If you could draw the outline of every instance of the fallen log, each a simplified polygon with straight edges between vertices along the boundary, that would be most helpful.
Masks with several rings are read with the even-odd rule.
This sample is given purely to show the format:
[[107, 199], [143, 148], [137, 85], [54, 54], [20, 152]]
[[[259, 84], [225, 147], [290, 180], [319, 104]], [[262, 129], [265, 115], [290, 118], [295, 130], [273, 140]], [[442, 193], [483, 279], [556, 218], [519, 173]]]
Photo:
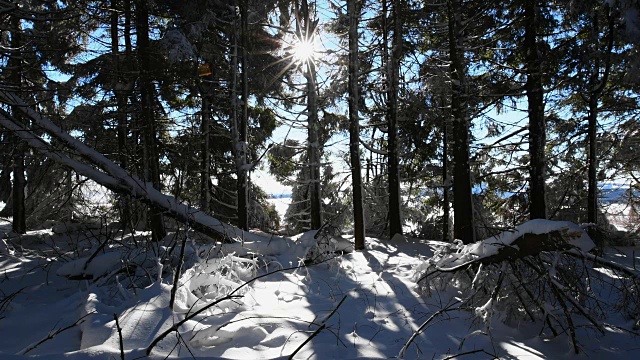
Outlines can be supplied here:
[[[20, 97], [5, 91], [0, 91], [0, 100], [7, 104], [17, 107], [27, 116], [31, 119], [33, 124], [45, 130], [48, 135], [57, 140], [80, 157], [84, 162], [68, 156], [60, 150], [54, 148], [51, 143], [46, 141], [38, 134], [18, 121], [9, 113], [0, 109], [0, 124], [18, 136], [32, 148], [55, 161], [96, 182], [115, 192], [128, 195], [147, 204], [159, 207], [167, 215], [182, 223], [186, 224], [196, 230], [217, 240], [228, 242], [261, 241], [263, 237], [242, 230], [234, 226], [225, 223], [195, 208], [181, 202], [172, 196], [166, 195], [121, 167], [102, 154], [78, 140], [58, 127], [48, 118], [40, 114], [29, 106]], [[279, 240], [292, 241], [280, 237]]]

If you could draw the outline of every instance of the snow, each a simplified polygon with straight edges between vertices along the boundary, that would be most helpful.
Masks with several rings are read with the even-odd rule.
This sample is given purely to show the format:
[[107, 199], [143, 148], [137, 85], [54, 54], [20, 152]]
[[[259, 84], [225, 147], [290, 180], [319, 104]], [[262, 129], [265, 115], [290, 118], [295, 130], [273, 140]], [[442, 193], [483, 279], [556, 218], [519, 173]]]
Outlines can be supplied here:
[[[585, 354], [578, 356], [572, 355], [567, 334], [551, 338], [539, 337], [539, 325], [524, 322], [505, 324], [495, 321], [490, 327], [473, 323], [474, 312], [456, 310], [433, 316], [460, 295], [453, 286], [428, 296], [419, 293], [413, 279], [416, 267], [432, 255], [435, 243], [403, 237], [390, 242], [367, 237], [367, 250], [337, 256], [331, 252], [319, 264], [283, 270], [308, 256], [318, 253], [316, 231], [301, 234], [290, 241], [276, 241], [270, 246], [268, 238], [253, 238], [250, 252], [235, 244], [228, 249], [218, 245], [189, 242], [174, 307], [170, 308], [172, 274], [164, 272], [158, 279], [156, 260], [162, 256], [162, 247], [151, 252], [135, 251], [115, 244], [108, 246], [87, 262], [99, 244], [96, 240], [80, 252], [49, 245], [73, 243], [67, 234], [41, 233], [44, 244], [10, 254], [0, 253], [0, 359], [19, 359], [34, 355], [44, 359], [89, 359], [120, 358], [120, 334], [116, 327], [116, 316], [121, 329], [125, 358], [145, 357], [146, 349], [159, 334], [184, 320], [176, 331], [154, 345], [149, 358], [218, 358], [233, 359], [286, 358], [322, 327], [313, 338], [298, 351], [296, 358], [327, 359], [385, 358], [396, 357], [417, 329], [430, 317], [435, 316], [406, 348], [403, 357], [407, 359], [441, 359], [455, 354], [470, 353], [463, 358], [482, 359], [493, 357], [538, 359], [597, 358], [635, 359], [639, 357], [638, 337], [623, 329], [631, 329], [633, 321], [614, 316], [607, 320], [606, 336], [595, 336], [582, 342]], [[581, 228], [570, 224], [553, 224], [537, 221], [519, 226], [514, 233], [564, 229], [577, 232]], [[131, 287], [130, 277], [145, 274], [123, 266], [124, 262], [141, 264], [151, 273], [140, 278], [149, 279], [143, 287]], [[609, 251], [607, 258], [618, 263], [631, 264], [630, 257], [640, 253], [635, 250]], [[18, 355], [56, 330], [70, 327], [22, 355]], [[330, 239], [324, 243], [329, 249], [344, 247], [346, 239]], [[474, 310], [481, 317], [496, 309], [487, 303]], [[486, 243], [473, 251], [486, 254], [494, 250]], [[95, 276], [88, 280], [72, 280], [67, 277], [82, 274]], [[516, 235], [505, 234], [493, 240], [506, 243]], [[172, 261], [163, 263], [165, 272], [176, 264]], [[576, 246], [585, 246], [584, 239], [576, 238]], [[11, 294], [17, 294], [5, 304], [1, 301]], [[237, 299], [224, 298], [234, 291]], [[9, 237], [9, 245], [17, 239]]]
[[473, 260], [479, 258], [483, 258], [497, 254], [502, 248], [511, 246], [514, 241], [525, 234], [533, 234], [538, 235], [558, 231], [566, 233], [569, 237], [568, 244], [584, 252], [588, 252], [596, 246], [588, 235], [583, 227], [567, 221], [556, 221], [541, 219], [533, 219], [518, 226], [512, 231], [507, 231], [479, 242], [468, 245], [464, 249], [454, 256], [450, 257], [446, 265], [448, 267], [456, 267], [464, 265]]

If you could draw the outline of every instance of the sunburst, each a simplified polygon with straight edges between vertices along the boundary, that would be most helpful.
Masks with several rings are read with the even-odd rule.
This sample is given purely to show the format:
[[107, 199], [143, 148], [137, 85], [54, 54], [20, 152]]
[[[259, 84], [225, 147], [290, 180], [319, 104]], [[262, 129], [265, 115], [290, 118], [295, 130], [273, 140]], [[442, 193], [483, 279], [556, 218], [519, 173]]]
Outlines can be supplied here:
[[303, 64], [310, 62], [315, 60], [316, 52], [317, 52], [316, 47], [315, 41], [312, 39], [303, 39], [301, 40], [297, 40], [293, 45], [291, 50], [292, 52], [293, 60], [298, 63]]

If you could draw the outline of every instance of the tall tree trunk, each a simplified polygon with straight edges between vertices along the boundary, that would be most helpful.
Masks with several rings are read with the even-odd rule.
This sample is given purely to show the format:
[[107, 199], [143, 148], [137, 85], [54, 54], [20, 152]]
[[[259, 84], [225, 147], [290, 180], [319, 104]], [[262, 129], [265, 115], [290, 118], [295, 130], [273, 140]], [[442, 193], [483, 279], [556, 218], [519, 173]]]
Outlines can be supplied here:
[[[597, 10], [594, 10], [592, 29], [592, 39], [597, 57], [589, 80], [588, 113], [588, 141], [589, 145], [588, 158], [588, 203], [587, 214], [589, 223], [598, 224], [598, 187], [597, 170], [598, 166], [597, 143], [597, 132], [599, 109], [599, 102], [603, 91], [607, 85], [611, 67], [611, 56], [613, 49], [615, 20], [611, 13], [610, 7], [606, 4], [605, 9], [607, 17], [608, 37], [606, 48], [603, 54], [599, 49], [600, 40], [599, 35], [600, 31]], [[601, 234], [596, 228], [590, 228], [588, 232], [590, 236], [595, 242], [602, 252], [603, 240]], [[603, 67], [605, 68], [600, 76]]]
[[443, 208], [442, 231], [442, 241], [447, 242], [449, 241], [449, 229], [450, 207], [449, 190], [450, 186], [449, 182], [448, 173], [449, 162], [448, 159], [449, 155], [448, 142], [448, 126], [449, 120], [445, 117], [443, 117], [443, 140], [442, 171], [443, 193]]
[[211, 192], [210, 171], [211, 162], [210, 135], [210, 107], [208, 86], [203, 78], [202, 82], [203, 84], [201, 91], [202, 100], [201, 119], [201, 134], [202, 138], [201, 151], [200, 188], [200, 210], [206, 213], [210, 213]]
[[309, 61], [306, 74], [308, 98], [307, 108], [308, 114], [308, 134], [309, 170], [310, 174], [309, 183], [311, 222], [311, 229], [319, 229], [322, 224], [321, 201], [320, 178], [320, 148], [318, 132], [320, 125], [318, 119], [317, 99], [316, 70], [313, 61]]
[[[13, 221], [12, 228], [14, 232], [21, 234], [26, 233], [25, 185], [26, 187], [24, 162], [25, 150], [24, 144], [18, 140], [17, 136], [13, 136], [15, 142], [15, 146], [13, 152], [13, 175], [12, 198], [12, 207]], [[21, 49], [22, 45], [21, 34], [21, 26], [19, 17], [12, 16], [10, 21], [11, 25], [11, 43], [12, 51], [8, 62], [9, 74], [9, 84], [18, 94], [22, 89], [22, 56]], [[12, 114], [18, 119], [22, 118], [17, 106], [12, 106]]]
[[[603, 56], [597, 56], [589, 82], [588, 115], [588, 141], [589, 145], [588, 158], [588, 208], [587, 210], [589, 223], [597, 224], [598, 218], [597, 214], [598, 208], [598, 203], [597, 194], [598, 190], [597, 177], [598, 160], [597, 153], [597, 130], [599, 110], [599, 100], [604, 89], [607, 85], [611, 64], [611, 55], [614, 43], [614, 18], [611, 14], [609, 6], [606, 6], [607, 17], [608, 21], [608, 34], [607, 47]], [[599, 33], [600, 29], [597, 12], [594, 10], [592, 29], [592, 40], [597, 51], [598, 45], [600, 42]], [[602, 62], [601, 57], [604, 57], [604, 65]], [[601, 77], [602, 66], [604, 70]]]
[[359, 67], [358, 54], [358, 21], [360, 14], [359, 0], [347, 0], [347, 11], [349, 19], [349, 62], [348, 66], [349, 74], [349, 117], [350, 125], [349, 129], [350, 137], [350, 155], [353, 195], [354, 230], [355, 250], [363, 250], [365, 247], [365, 238], [364, 215], [362, 199], [362, 179], [361, 164], [359, 146], [360, 131], [359, 122], [359, 94], [358, 71]]
[[529, 210], [531, 219], [547, 217], [545, 175], [546, 170], [545, 161], [546, 128], [544, 110], [544, 91], [542, 81], [542, 60], [540, 56], [537, 41], [537, 17], [538, 8], [536, 0], [525, 0], [524, 9], [525, 32], [523, 45], [526, 52], [526, 69], [527, 79], [525, 87], [528, 103], [529, 125], [529, 146], [530, 162]]
[[[155, 189], [161, 190], [161, 185], [159, 165], [159, 156], [157, 145], [156, 132], [157, 134], [153, 100], [154, 88], [149, 71], [151, 63], [150, 53], [149, 30], [149, 12], [147, 0], [136, 0], [136, 22], [137, 45], [141, 106], [141, 112], [140, 117], [142, 127], [145, 175], [144, 180], [152, 183]], [[160, 241], [166, 234], [163, 219], [162, 212], [158, 207], [151, 206], [149, 210], [152, 235], [153, 241]]]
[[469, 158], [469, 118], [466, 100], [466, 70], [463, 53], [464, 46], [463, 41], [464, 35], [460, 17], [460, 5], [459, 0], [449, 0], [448, 5], [448, 23], [450, 70], [452, 88], [451, 107], [453, 124], [452, 128], [453, 146], [453, 183], [454, 237], [461, 240], [467, 244], [475, 241], [472, 191]]
[[[116, 98], [116, 111], [117, 133], [118, 153], [119, 165], [124, 169], [128, 169], [128, 158], [126, 150], [127, 134], [127, 125], [126, 98], [123, 92], [123, 81], [120, 66], [119, 37], [118, 31], [119, 9], [118, 0], [111, 0], [110, 28], [113, 80], [113, 91]], [[131, 218], [130, 202], [127, 196], [121, 196], [119, 200], [120, 208], [120, 219], [121, 223], [129, 225]]]
[[248, 0], [242, 0], [241, 9], [241, 42], [242, 48], [241, 55], [242, 77], [241, 81], [242, 85], [241, 94], [242, 111], [238, 128], [238, 141], [236, 150], [237, 154], [237, 195], [238, 227], [244, 230], [249, 230], [249, 215], [248, 182], [247, 153], [248, 149], [247, 135], [248, 123], [248, 67], [248, 39], [249, 35], [248, 24]]
[[398, 102], [400, 67], [400, 59], [401, 61], [403, 43], [401, 9], [402, 5], [400, 0], [392, 0], [392, 7], [393, 31], [391, 55], [388, 64], [388, 69], [387, 73], [388, 77], [387, 116], [388, 144], [388, 178], [389, 200], [389, 234], [391, 238], [396, 234], [402, 234], [401, 205], [399, 165], [397, 140], [398, 134], [397, 124], [398, 120]]
[[132, 53], [132, 49], [131, 36], [132, 35], [131, 28], [132, 19], [131, 16], [131, 0], [123, 0], [124, 2], [123, 8], [124, 14], [124, 24], [123, 28], [124, 32], [125, 52], [125, 55], [128, 61], [130, 58]]
[[[314, 61], [312, 59], [303, 64], [306, 66], [305, 77], [307, 85], [307, 109], [308, 153], [308, 165], [309, 171], [308, 190], [310, 206], [310, 229], [319, 229], [322, 225], [322, 215], [320, 181], [320, 154], [319, 133], [320, 125], [318, 119], [317, 96], [317, 75]], [[315, 26], [310, 17], [309, 10], [309, 6], [307, 0], [301, 0], [300, 5], [297, 0], [295, 4], [298, 37], [305, 41], [312, 41], [314, 36]]]
[[[240, 45], [240, 24], [238, 24], [238, 18], [237, 13], [233, 15], [232, 23], [232, 27], [230, 43], [231, 45], [231, 52], [230, 56], [231, 64], [231, 69], [230, 74], [231, 78], [230, 82], [231, 86], [230, 90], [231, 102], [231, 118], [232, 144], [232, 151], [236, 165], [236, 172], [239, 173], [239, 145], [240, 139], [238, 107], [238, 84], [239, 58], [238, 49]], [[238, 187], [236, 190], [237, 210], [240, 207], [239, 202]], [[237, 0], [234, 0], [231, 5], [237, 9]], [[236, 222], [240, 221], [238, 216]]]

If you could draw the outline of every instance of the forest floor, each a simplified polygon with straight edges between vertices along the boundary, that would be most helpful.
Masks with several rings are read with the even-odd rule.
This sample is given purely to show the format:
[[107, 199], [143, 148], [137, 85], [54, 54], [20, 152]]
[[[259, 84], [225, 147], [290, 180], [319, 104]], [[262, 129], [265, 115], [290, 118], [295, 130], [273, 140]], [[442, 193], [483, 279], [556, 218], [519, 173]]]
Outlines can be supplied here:
[[[57, 233], [48, 229], [31, 232], [20, 239], [9, 239], [11, 254], [0, 252], [0, 359], [15, 359], [37, 355], [39, 359], [133, 359], [145, 356], [147, 347], [162, 333], [178, 322], [184, 322], [154, 346], [149, 358], [244, 359], [287, 358], [296, 351], [295, 359], [396, 358], [420, 325], [440, 310], [451, 305], [460, 294], [455, 285], [429, 295], [419, 293], [413, 278], [416, 266], [432, 255], [431, 242], [411, 239], [380, 240], [368, 237], [366, 251], [349, 253], [310, 266], [274, 272], [290, 265], [262, 259], [248, 263], [232, 256], [213, 258], [211, 245], [193, 243], [186, 253], [180, 285], [172, 312], [169, 306], [172, 278], [169, 271], [159, 282], [154, 271], [156, 255], [151, 251], [137, 252], [124, 246], [126, 237], [117, 236], [87, 266], [86, 255], [94, 253], [101, 242], [95, 230]], [[568, 335], [540, 336], [541, 325], [524, 321], [504, 323], [497, 316], [485, 330], [473, 313], [466, 311], [449, 311], [433, 319], [407, 347], [404, 359], [443, 359], [447, 358], [482, 359], [497, 357], [507, 359], [597, 359], [601, 358], [640, 359], [640, 337], [632, 321], [612, 312], [604, 321], [605, 335], [586, 330], [578, 332], [581, 354], [575, 355]], [[606, 249], [606, 258], [631, 267], [640, 265], [640, 246]], [[237, 298], [210, 305], [238, 286], [269, 271], [273, 272], [245, 285]], [[182, 320], [205, 306], [210, 307], [187, 321]], [[0, 224], [0, 233], [9, 231], [7, 222]], [[79, 279], [77, 274], [92, 274], [92, 278]], [[135, 280], [127, 271], [139, 274]], [[135, 261], [144, 271], [134, 269]], [[134, 288], [145, 279], [148, 284]]]

